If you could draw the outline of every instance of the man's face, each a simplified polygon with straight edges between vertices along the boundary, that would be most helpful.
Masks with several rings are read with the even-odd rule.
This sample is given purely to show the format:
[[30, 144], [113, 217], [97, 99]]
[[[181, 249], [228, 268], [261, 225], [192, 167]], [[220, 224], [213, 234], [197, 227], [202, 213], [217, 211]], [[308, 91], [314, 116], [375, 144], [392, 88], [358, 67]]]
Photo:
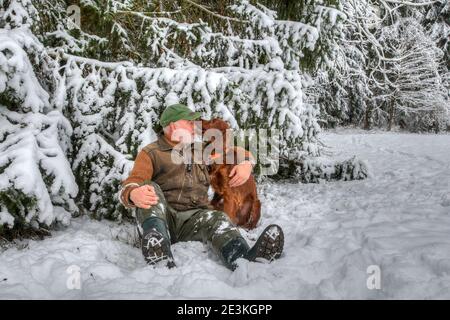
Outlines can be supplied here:
[[189, 144], [193, 142], [194, 138], [194, 121], [184, 120], [178, 120], [178, 121], [170, 123], [169, 127], [170, 125], [171, 131], [170, 129], [171, 134], [170, 138], [172, 141], [179, 142], [186, 144]]

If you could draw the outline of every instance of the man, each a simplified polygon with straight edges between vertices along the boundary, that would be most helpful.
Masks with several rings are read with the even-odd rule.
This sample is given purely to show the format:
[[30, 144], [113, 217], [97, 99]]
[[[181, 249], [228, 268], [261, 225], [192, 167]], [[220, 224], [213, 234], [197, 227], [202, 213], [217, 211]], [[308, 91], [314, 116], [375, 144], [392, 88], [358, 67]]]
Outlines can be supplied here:
[[[279, 226], [271, 225], [266, 228], [251, 248], [224, 212], [211, 209], [208, 198], [209, 178], [208, 167], [203, 163], [193, 163], [189, 164], [173, 161], [172, 153], [177, 145], [191, 145], [194, 137], [194, 120], [200, 119], [201, 113], [191, 111], [186, 105], [176, 104], [166, 108], [159, 119], [164, 133], [160, 134], [157, 141], [146, 146], [138, 154], [129, 177], [123, 181], [119, 199], [123, 205], [129, 208], [136, 207], [136, 219], [142, 235], [141, 245], [143, 254], [149, 265], [165, 259], [169, 268], [175, 266], [170, 246], [177, 241], [201, 241], [210, 243], [214, 251], [229, 269], [235, 270], [238, 257], [254, 262], [259, 258], [271, 261], [281, 255], [284, 243], [283, 232]], [[245, 160], [236, 165], [231, 172], [230, 186], [234, 187], [243, 184], [250, 176], [255, 158], [245, 150]]]

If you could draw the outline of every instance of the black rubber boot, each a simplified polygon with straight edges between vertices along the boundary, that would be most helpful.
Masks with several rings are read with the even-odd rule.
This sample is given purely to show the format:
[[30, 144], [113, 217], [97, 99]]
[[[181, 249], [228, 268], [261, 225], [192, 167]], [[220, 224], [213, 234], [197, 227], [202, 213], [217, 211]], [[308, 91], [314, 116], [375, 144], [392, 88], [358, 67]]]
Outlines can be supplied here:
[[167, 260], [167, 267], [171, 268], [176, 266], [174, 262], [173, 256], [170, 247], [170, 237], [167, 230], [164, 220], [156, 217], [152, 217], [144, 221], [143, 226], [144, 230], [142, 238], [141, 246], [143, 255], [145, 259], [148, 264], [153, 265], [160, 261]]
[[220, 256], [226, 267], [233, 271], [235, 270], [237, 266], [235, 262], [238, 258], [244, 257], [249, 250], [250, 249], [246, 241], [242, 237], [238, 237], [231, 240], [226, 243], [222, 248], [220, 252]]
[[245, 240], [241, 237], [236, 238], [226, 243], [220, 251], [220, 255], [225, 265], [231, 270], [235, 270], [237, 266], [236, 261], [239, 257], [251, 261], [261, 262], [266, 261], [271, 262], [275, 259], [278, 259], [281, 255], [284, 245], [284, 235], [282, 229], [278, 225], [272, 224], [265, 228], [264, 230], [257, 240], [254, 246], [250, 248]]

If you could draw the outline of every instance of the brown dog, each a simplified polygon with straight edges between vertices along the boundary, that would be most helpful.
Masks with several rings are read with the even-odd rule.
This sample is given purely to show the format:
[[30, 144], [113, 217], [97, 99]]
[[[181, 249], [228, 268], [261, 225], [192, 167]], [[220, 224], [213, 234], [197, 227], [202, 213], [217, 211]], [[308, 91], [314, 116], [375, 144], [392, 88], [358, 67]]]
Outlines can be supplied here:
[[[232, 179], [229, 176], [232, 169], [237, 164], [238, 156], [238, 149], [234, 147], [227, 148], [226, 131], [230, 126], [224, 121], [217, 118], [212, 120], [202, 120], [202, 131], [203, 135], [209, 129], [218, 129], [222, 134], [223, 139], [222, 144], [222, 150], [214, 150], [217, 152], [211, 156], [210, 176], [211, 184], [215, 192], [211, 204], [214, 208], [225, 212], [236, 225], [251, 229], [255, 228], [260, 218], [261, 204], [257, 196], [256, 183], [252, 174], [245, 183], [236, 187], [230, 187], [228, 182]], [[227, 157], [229, 160], [232, 152], [234, 161], [230, 163], [226, 162]], [[210, 142], [214, 143], [215, 139], [211, 137]]]

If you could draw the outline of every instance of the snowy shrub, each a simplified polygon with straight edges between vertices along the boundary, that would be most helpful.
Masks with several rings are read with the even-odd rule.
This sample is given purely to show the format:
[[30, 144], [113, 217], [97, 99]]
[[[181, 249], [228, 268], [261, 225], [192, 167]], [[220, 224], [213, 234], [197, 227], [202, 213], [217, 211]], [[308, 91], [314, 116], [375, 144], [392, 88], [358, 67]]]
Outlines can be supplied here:
[[433, 132], [438, 133], [447, 130], [449, 115], [449, 109], [445, 104], [437, 105], [437, 106], [431, 110], [421, 111], [403, 115], [401, 116], [402, 120], [400, 123], [403, 127], [412, 132]]
[[[40, 62], [30, 61], [29, 57], [38, 57], [43, 55], [43, 47], [29, 30], [32, 14], [36, 13], [30, 2], [24, 1], [10, 1], [10, 6], [0, 13], [0, 48], [0, 228], [9, 230], [14, 228], [22, 230], [47, 228], [57, 223], [68, 224], [72, 212], [78, 211], [73, 199], [77, 195], [78, 189], [65, 153], [68, 139], [72, 130], [70, 123], [58, 109], [52, 108], [49, 95], [36, 76], [46, 74], [51, 77], [44, 68], [35, 73], [34, 66], [43, 64], [45, 58]], [[50, 88], [51, 83], [45, 85]]]
[[[371, 175], [369, 168], [366, 162], [355, 157], [342, 161], [332, 159], [324, 157], [313, 157], [292, 161], [285, 161], [285, 159], [281, 159], [280, 168], [275, 178], [277, 178], [298, 180], [304, 183], [317, 183], [321, 181], [341, 181], [360, 180], [365, 179]], [[297, 172], [293, 175], [291, 173], [294, 169]]]
[[119, 206], [119, 200], [117, 197], [117, 191], [121, 182], [125, 176], [131, 169], [132, 162], [126, 159], [123, 155], [112, 148], [104, 141], [102, 137], [95, 134], [92, 134], [87, 137], [85, 142], [81, 147], [78, 153], [78, 157], [75, 161], [73, 167], [77, 183], [81, 190], [87, 190], [79, 195], [79, 203], [96, 218], [121, 219], [126, 212], [123, 206]]

